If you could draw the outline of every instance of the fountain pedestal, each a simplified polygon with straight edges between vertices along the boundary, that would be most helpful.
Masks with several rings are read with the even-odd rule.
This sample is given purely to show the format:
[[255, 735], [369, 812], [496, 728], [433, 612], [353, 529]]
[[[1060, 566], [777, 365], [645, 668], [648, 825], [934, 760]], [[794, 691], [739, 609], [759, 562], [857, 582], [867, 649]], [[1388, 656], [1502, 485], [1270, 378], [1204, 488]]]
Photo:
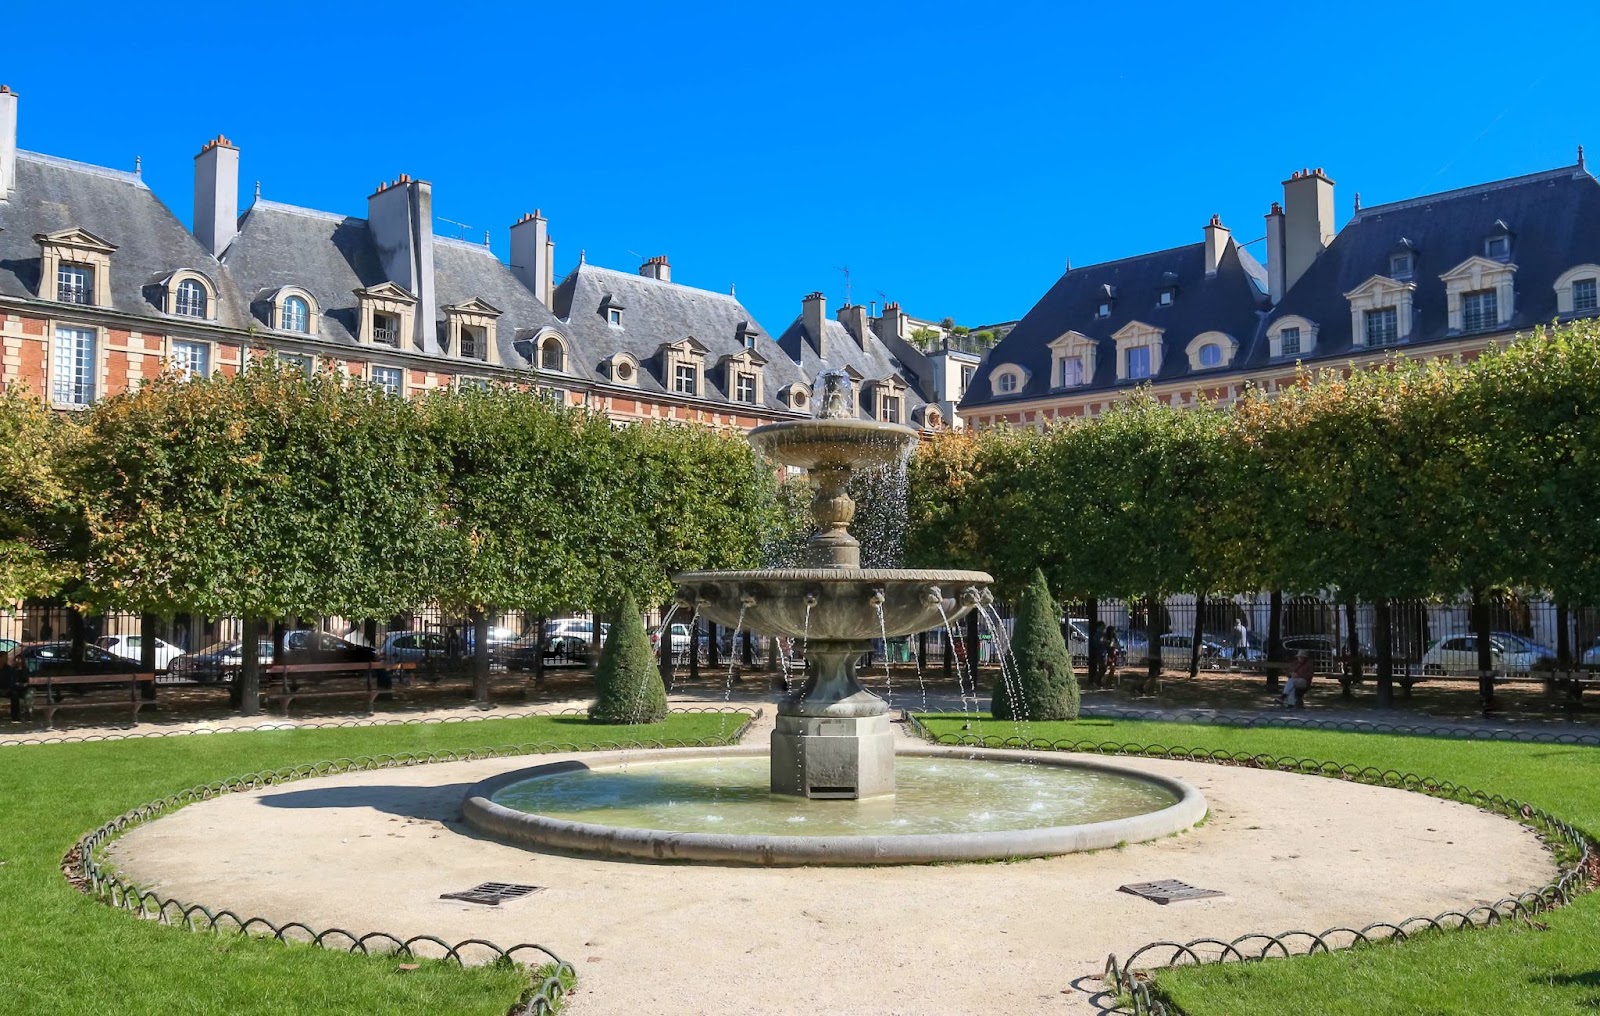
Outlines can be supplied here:
[[801, 691], [779, 706], [771, 742], [771, 791], [811, 798], [854, 799], [894, 794], [894, 738], [885, 701], [860, 686], [855, 677], [855, 662], [870, 649], [869, 641], [818, 641], [807, 646], [807, 681]]

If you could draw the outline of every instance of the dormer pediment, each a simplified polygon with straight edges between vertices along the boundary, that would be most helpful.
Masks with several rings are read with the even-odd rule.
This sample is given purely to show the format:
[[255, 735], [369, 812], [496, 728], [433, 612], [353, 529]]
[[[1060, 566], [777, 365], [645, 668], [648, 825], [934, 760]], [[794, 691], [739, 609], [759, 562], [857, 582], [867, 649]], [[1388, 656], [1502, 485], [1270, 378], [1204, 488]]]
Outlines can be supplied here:
[[1493, 277], [1516, 270], [1516, 266], [1478, 255], [1474, 255], [1447, 272], [1440, 275], [1440, 279], [1448, 283], [1454, 281], [1471, 281], [1488, 276]]
[[1095, 340], [1080, 332], [1073, 330], [1069, 330], [1047, 344], [1049, 349], [1058, 352], [1067, 352], [1087, 346], [1094, 346]]
[[113, 253], [117, 247], [87, 230], [77, 227], [70, 228], [48, 233], [35, 234], [34, 240], [39, 243], [90, 251], [107, 255]]
[[396, 301], [409, 304], [416, 304], [416, 298], [405, 288], [391, 281], [385, 281], [373, 286], [354, 290], [356, 296], [363, 299]]
[[710, 349], [691, 335], [675, 341], [663, 343], [657, 348], [661, 351], [669, 351], [703, 357]]
[[1129, 322], [1111, 336], [1118, 344], [1145, 339], [1158, 338], [1162, 335], [1164, 330], [1155, 326], [1136, 320]]
[[1354, 289], [1344, 294], [1347, 299], [1355, 300], [1373, 296], [1396, 294], [1415, 290], [1415, 283], [1398, 281], [1387, 276], [1375, 274]]
[[500, 316], [503, 312], [481, 299], [474, 297], [459, 304], [447, 305], [442, 308], [446, 313], [452, 313], [481, 316], [494, 317]]
[[724, 365], [732, 363], [740, 363], [755, 366], [765, 366], [768, 360], [753, 350], [747, 349], [741, 349], [735, 352], [726, 354], [719, 359], [718, 363]]

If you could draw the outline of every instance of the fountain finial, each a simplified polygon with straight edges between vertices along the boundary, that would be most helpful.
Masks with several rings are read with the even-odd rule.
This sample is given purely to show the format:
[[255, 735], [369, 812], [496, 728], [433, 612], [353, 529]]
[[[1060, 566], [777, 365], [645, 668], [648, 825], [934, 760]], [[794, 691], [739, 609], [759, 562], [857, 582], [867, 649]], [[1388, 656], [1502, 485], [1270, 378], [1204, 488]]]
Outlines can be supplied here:
[[855, 417], [851, 378], [843, 369], [834, 368], [821, 372], [816, 378], [822, 389], [821, 397], [816, 401], [818, 419], [849, 419]]

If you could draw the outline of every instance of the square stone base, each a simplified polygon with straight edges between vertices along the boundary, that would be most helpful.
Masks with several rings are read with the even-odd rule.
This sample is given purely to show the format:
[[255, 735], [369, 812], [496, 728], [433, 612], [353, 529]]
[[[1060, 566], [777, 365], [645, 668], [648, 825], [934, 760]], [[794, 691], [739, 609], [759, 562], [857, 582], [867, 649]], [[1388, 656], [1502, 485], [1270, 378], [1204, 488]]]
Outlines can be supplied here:
[[799, 717], [779, 714], [771, 739], [771, 791], [811, 798], [854, 799], [894, 794], [895, 787], [894, 766], [894, 737], [888, 714], [866, 717]]

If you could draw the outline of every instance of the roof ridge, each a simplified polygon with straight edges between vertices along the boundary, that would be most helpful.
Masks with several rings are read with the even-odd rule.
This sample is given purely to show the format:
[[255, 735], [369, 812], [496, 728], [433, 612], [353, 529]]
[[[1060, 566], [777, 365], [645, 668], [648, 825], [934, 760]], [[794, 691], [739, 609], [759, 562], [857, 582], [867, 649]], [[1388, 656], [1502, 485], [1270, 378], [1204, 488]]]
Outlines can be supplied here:
[[453, 247], [477, 252], [498, 260], [491, 247], [487, 246], [480, 242], [468, 240], [461, 238], [440, 236], [436, 234], [433, 239], [436, 244], [441, 243]]
[[586, 262], [582, 262], [574, 270], [574, 274], [584, 270], [605, 273], [640, 282], [672, 287], [718, 298], [743, 306], [735, 295], [723, 293], [685, 284], [632, 273]]
[[91, 175], [133, 184], [141, 189], [150, 190], [139, 174], [132, 172], [117, 170], [84, 162], [46, 154], [19, 149], [16, 153], [18, 159], [56, 166]]
[[252, 211], [258, 208], [332, 221], [343, 222], [347, 221], [365, 223], [366, 219], [358, 217], [285, 203], [257, 197], [247, 211]]
[[1396, 211], [1442, 201], [1452, 200], [1543, 181], [1588, 175], [1584, 169], [1576, 164], [1463, 187], [1364, 207], [1352, 215], [1350, 222], [1357, 222], [1368, 216], [1390, 211]]
[[1124, 262], [1150, 258], [1160, 255], [1178, 252], [1205, 245], [1203, 240], [1196, 242], [1122, 257], [1110, 260], [1097, 262], [1087, 265], [1070, 267], [1064, 275], [1117, 264]]

